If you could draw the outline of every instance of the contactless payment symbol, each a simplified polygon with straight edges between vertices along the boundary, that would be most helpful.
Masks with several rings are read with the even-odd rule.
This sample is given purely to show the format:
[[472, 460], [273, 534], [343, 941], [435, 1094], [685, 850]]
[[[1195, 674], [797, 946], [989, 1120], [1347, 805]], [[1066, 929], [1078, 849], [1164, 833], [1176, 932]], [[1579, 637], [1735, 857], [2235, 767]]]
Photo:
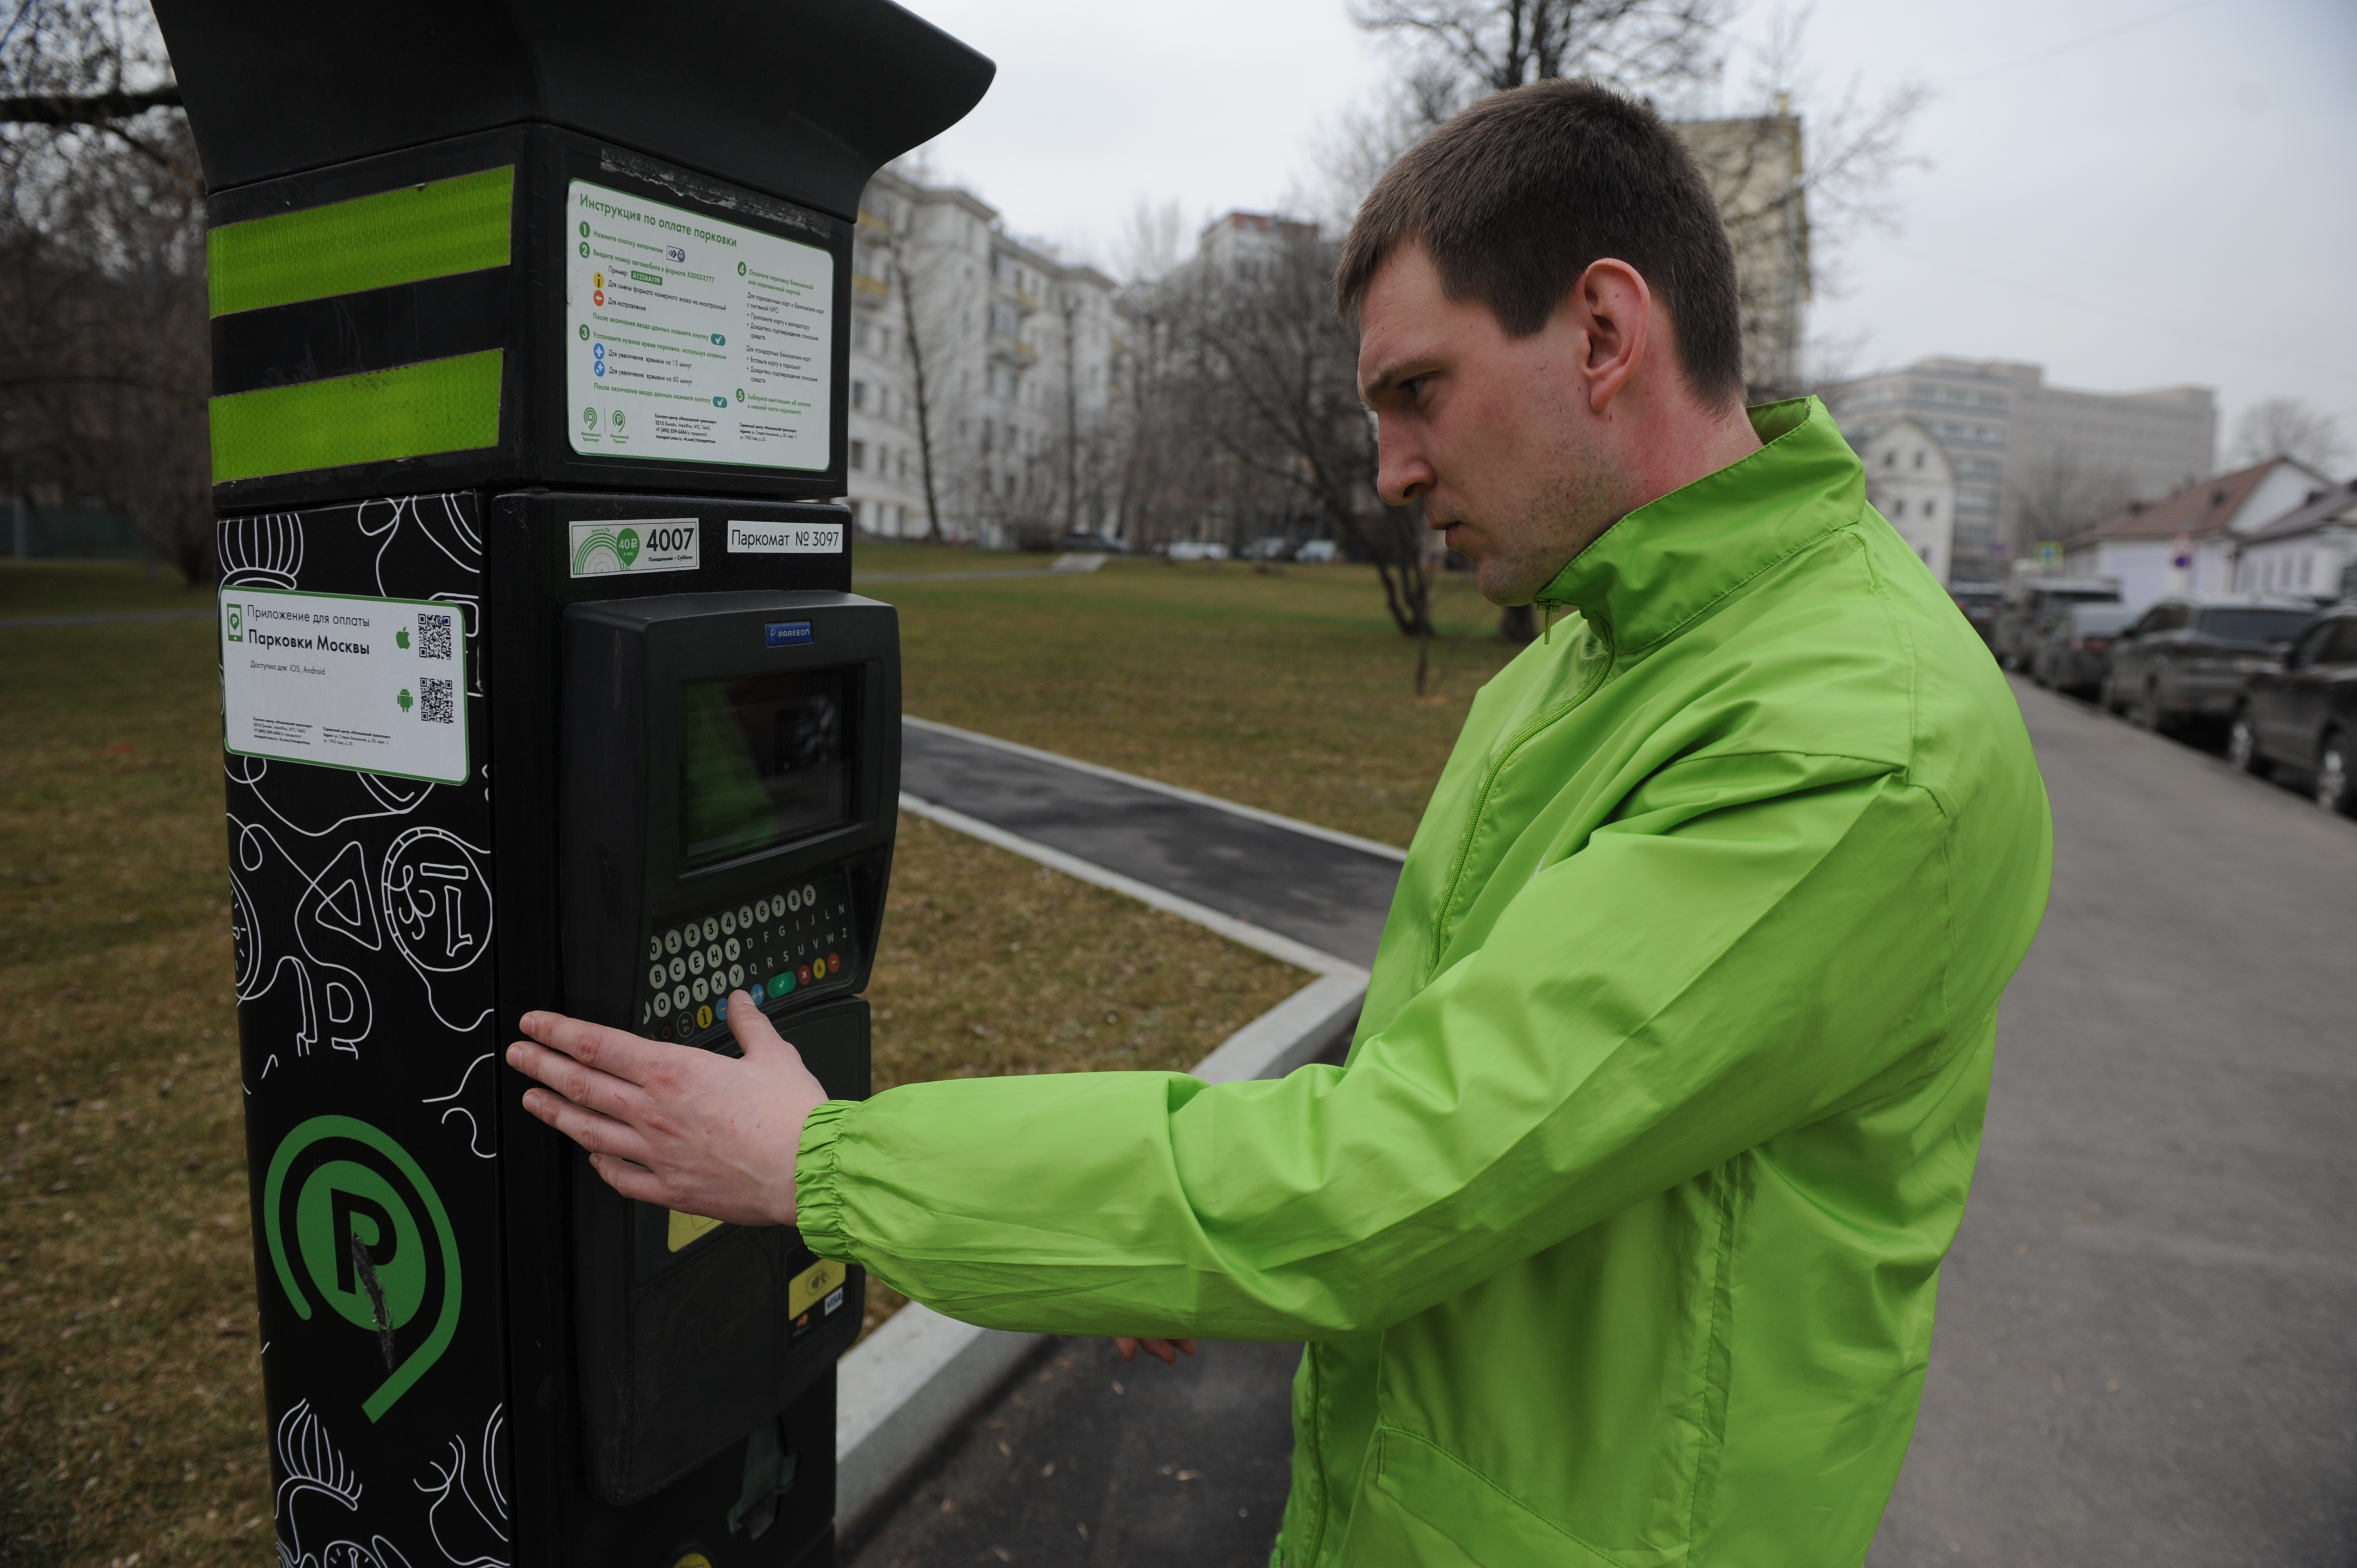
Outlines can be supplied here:
[[276, 1278], [299, 1318], [325, 1328], [348, 1325], [354, 1354], [381, 1360], [387, 1376], [361, 1403], [368, 1419], [377, 1422], [438, 1359], [454, 1338], [461, 1306], [461, 1271], [448, 1214], [421, 1167], [394, 1140], [370, 1123], [347, 1116], [327, 1115], [307, 1120], [287, 1134], [272, 1158], [264, 1187], [262, 1216]]

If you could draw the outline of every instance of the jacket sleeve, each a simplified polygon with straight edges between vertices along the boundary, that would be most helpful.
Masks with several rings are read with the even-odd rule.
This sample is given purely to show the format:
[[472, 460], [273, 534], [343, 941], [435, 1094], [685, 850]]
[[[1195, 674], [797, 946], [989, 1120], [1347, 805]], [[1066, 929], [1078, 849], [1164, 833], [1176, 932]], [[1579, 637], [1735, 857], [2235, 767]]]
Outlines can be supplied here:
[[856, 1262], [915, 1299], [968, 1323], [1040, 1331], [1273, 1339], [1339, 1337], [1379, 1329], [1777, 1134], [1935, 1068], [1950, 1030], [1943, 988], [1951, 939], [1945, 821], [1934, 798], [1877, 762], [1774, 754], [1691, 759], [1653, 775], [1614, 820], [1528, 880], [1476, 950], [1448, 963], [1340, 1069], [1307, 1067], [1280, 1080], [1209, 1086], [1181, 1074], [1110, 1073], [936, 1081], [819, 1108], [803, 1133], [796, 1189], [803, 1237], [822, 1255]]

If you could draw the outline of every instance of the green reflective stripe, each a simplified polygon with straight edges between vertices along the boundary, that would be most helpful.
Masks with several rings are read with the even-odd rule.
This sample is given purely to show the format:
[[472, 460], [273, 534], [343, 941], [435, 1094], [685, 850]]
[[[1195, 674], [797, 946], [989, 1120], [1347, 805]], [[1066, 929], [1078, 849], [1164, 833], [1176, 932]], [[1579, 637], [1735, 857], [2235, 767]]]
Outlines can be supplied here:
[[337, 295], [509, 264], [514, 168], [507, 166], [216, 228], [207, 237], [210, 314], [221, 315]]
[[494, 349], [378, 371], [214, 397], [210, 402], [214, 483], [492, 446], [499, 441], [502, 351]]

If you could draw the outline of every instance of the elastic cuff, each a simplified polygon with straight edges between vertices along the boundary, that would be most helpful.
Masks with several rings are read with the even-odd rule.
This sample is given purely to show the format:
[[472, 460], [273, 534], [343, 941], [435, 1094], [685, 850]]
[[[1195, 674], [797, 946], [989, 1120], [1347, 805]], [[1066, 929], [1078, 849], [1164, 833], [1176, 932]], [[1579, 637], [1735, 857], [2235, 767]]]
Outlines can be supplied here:
[[814, 1108], [806, 1118], [798, 1152], [795, 1175], [797, 1225], [805, 1245], [821, 1257], [847, 1262], [854, 1261], [850, 1239], [842, 1228], [843, 1209], [837, 1173], [838, 1147], [844, 1116], [858, 1107], [857, 1101], [830, 1100]]

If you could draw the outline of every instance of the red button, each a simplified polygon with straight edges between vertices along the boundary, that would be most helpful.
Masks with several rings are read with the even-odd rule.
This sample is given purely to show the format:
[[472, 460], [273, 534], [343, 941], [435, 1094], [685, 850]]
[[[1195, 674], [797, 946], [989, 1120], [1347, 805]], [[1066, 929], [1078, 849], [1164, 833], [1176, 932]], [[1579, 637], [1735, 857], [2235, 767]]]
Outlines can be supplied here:
[[812, 983], [812, 971], [809, 965], [805, 964], [801, 966], [798, 972], [800, 983], [805, 986]]
[[830, 972], [839, 971], [841, 967], [841, 961], [837, 953], [831, 951], [827, 956], [827, 964]]

